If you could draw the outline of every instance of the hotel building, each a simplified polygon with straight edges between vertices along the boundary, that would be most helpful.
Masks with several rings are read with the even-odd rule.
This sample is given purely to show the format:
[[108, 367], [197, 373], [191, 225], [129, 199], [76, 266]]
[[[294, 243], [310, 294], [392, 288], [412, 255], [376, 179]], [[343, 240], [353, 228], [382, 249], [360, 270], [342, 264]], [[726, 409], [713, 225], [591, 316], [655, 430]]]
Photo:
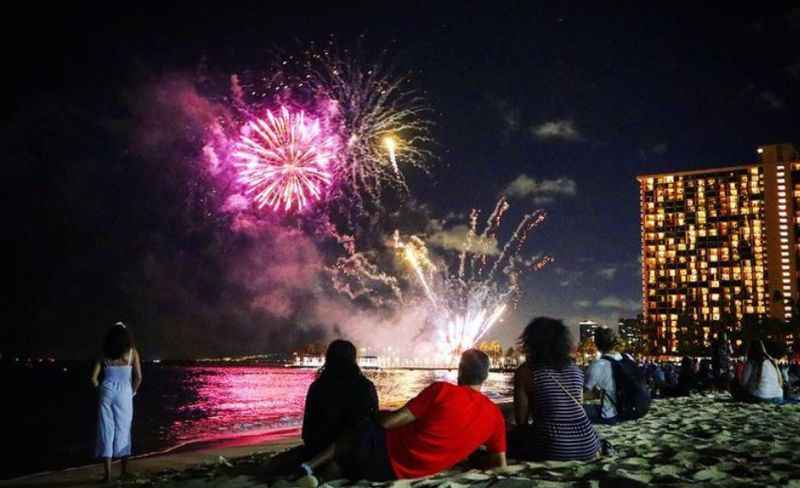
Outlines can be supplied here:
[[759, 162], [705, 170], [643, 175], [637, 178], [640, 186], [643, 313], [648, 343], [659, 353], [676, 353], [681, 338], [689, 335], [708, 344], [713, 333], [723, 328], [738, 328], [747, 315], [785, 320], [791, 318], [792, 308], [798, 296], [798, 236], [800, 232], [800, 158], [796, 149], [788, 144], [763, 146], [758, 149]]

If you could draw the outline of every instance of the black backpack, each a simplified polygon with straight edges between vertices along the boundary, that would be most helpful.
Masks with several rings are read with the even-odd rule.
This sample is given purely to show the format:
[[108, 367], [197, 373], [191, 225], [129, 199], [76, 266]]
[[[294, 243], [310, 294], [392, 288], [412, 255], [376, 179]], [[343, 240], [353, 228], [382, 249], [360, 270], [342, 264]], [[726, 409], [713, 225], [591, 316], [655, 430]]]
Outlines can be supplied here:
[[637, 363], [623, 353], [622, 360], [616, 360], [612, 357], [605, 355], [601, 358], [610, 361], [612, 368], [612, 372], [616, 390], [616, 398], [611, 398], [605, 394], [604, 399], [610, 400], [617, 411], [618, 419], [623, 420], [634, 420], [643, 417], [648, 411], [651, 401], [651, 396], [644, 377]]

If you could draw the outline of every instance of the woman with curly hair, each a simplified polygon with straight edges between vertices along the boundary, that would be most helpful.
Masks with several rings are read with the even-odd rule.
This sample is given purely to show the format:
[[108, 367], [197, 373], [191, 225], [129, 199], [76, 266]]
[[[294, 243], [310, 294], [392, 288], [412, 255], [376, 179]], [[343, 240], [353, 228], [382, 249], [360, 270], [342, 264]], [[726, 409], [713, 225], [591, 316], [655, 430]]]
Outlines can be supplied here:
[[568, 328], [559, 320], [539, 316], [530, 322], [518, 339], [525, 352], [526, 360], [516, 371], [514, 381], [514, 413], [517, 427], [509, 436], [509, 457], [516, 459], [535, 460], [590, 460], [597, 457], [600, 447], [599, 439], [582, 406], [584, 374], [574, 363], [571, 356], [574, 349], [574, 342]]

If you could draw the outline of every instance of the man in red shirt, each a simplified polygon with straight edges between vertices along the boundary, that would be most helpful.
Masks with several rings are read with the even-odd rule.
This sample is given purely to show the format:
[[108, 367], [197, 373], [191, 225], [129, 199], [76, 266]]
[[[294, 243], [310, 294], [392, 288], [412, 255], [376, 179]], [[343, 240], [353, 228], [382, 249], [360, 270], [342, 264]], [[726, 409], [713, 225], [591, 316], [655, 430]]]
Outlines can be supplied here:
[[459, 366], [458, 386], [443, 382], [434, 382], [399, 410], [382, 414], [379, 422], [370, 421], [363, 424], [354, 435], [341, 439], [300, 468], [298, 474], [312, 475], [313, 470], [332, 462], [343, 469], [344, 474], [351, 479], [368, 479], [374, 481], [424, 477], [447, 469], [464, 460], [483, 444], [489, 453], [489, 467], [506, 467], [506, 434], [504, 418], [498, 407], [480, 392], [481, 386], [488, 376], [490, 363], [487, 354], [471, 348], [462, 354]]

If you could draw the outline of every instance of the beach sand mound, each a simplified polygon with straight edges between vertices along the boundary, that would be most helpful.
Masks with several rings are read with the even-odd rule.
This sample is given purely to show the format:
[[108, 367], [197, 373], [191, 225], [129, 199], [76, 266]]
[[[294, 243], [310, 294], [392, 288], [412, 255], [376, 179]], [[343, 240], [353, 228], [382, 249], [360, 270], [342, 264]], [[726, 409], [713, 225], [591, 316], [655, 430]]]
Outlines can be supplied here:
[[[592, 486], [676, 486], [695, 485], [733, 487], [740, 486], [776, 486], [800, 488], [800, 405], [780, 406], [733, 403], [728, 395], [699, 395], [684, 398], [655, 400], [649, 414], [642, 419], [614, 426], [598, 426], [599, 434], [613, 444], [616, 453], [593, 462], [525, 462], [512, 464], [506, 474], [464, 469], [450, 471], [419, 480], [403, 480], [390, 483], [350, 482], [346, 480], [333, 480], [319, 485], [332, 487], [355, 486], [432, 487], [489, 487], [494, 488]], [[293, 484], [282, 480], [266, 483], [254, 474], [269, 454], [255, 454], [196, 467], [186, 471], [161, 473], [156, 476], [131, 480], [126, 485], [191, 488], [239, 488], [254, 487], [287, 488]]]

